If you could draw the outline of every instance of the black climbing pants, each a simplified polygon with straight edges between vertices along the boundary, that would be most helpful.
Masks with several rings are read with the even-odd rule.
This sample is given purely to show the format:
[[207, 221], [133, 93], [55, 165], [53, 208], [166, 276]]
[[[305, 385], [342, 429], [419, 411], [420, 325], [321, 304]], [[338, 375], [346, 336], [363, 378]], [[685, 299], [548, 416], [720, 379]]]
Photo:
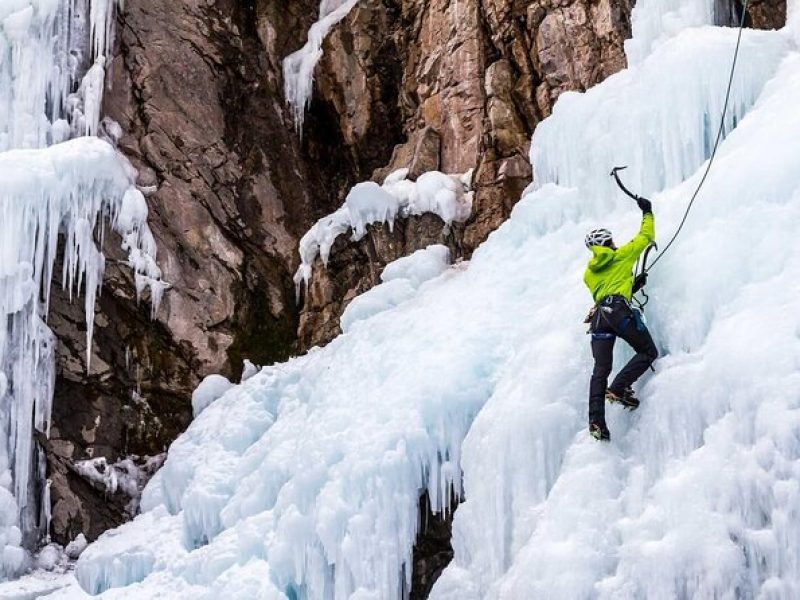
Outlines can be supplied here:
[[[604, 422], [605, 408], [605, 394], [607, 389], [620, 395], [640, 377], [658, 357], [658, 352], [651, 336], [643, 322], [637, 317], [624, 297], [615, 295], [604, 298], [599, 304], [591, 327], [592, 339], [591, 346], [594, 359], [594, 368], [590, 383], [589, 422]], [[617, 337], [621, 338], [631, 346], [636, 353], [617, 375], [608, 387], [608, 379], [612, 370], [614, 345]]]

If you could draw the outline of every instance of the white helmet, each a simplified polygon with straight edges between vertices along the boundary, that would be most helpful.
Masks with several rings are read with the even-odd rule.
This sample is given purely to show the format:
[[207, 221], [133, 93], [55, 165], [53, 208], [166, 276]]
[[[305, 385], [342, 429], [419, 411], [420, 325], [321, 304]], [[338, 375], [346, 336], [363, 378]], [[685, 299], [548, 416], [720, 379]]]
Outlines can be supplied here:
[[591, 248], [593, 246], [609, 246], [612, 241], [612, 233], [606, 229], [601, 228], [590, 231], [585, 238], [585, 244], [587, 248]]

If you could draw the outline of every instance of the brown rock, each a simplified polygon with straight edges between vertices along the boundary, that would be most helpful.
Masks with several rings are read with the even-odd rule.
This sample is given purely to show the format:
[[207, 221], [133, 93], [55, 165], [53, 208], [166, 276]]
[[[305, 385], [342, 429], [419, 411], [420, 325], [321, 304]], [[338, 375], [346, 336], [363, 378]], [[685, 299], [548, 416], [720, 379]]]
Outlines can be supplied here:
[[786, 22], [787, 6], [786, 0], [751, 0], [748, 4], [747, 10], [748, 16], [747, 25], [757, 29], [779, 29], [785, 26]]
[[[392, 139], [391, 156], [372, 167], [372, 178], [380, 183], [394, 169], [411, 166], [411, 178], [435, 168], [454, 174], [476, 169], [473, 217], [461, 228], [455, 256], [468, 256], [508, 215], [532, 176], [527, 156], [532, 132], [538, 122], [549, 114], [555, 100], [564, 90], [585, 90], [626, 65], [622, 42], [630, 33], [630, 3], [607, 0], [540, 0], [529, 4], [504, 0], [384, 0], [382, 7], [360, 4], [335, 30], [324, 46], [325, 54], [316, 71], [315, 103], [334, 106], [345, 144], [357, 154], [375, 141], [378, 130], [367, 125], [383, 123], [386, 129], [377, 139]], [[319, 262], [300, 316], [300, 346], [327, 342], [338, 330], [338, 319], [348, 299], [373, 285], [385, 261], [403, 255], [396, 252], [373, 253], [371, 249], [382, 230], [375, 228], [369, 238], [356, 245], [338, 241], [327, 271]], [[406, 235], [403, 252], [421, 247]], [[388, 119], [396, 119], [403, 133], [386, 127]], [[346, 259], [338, 263], [337, 252], [346, 252]]]
[[299, 33], [307, 28], [315, 2], [295, 3], [287, 9], [282, 2], [259, 2], [259, 12], [231, 0], [214, 3], [157, 0], [127, 3], [118, 23], [117, 48], [105, 101], [105, 114], [119, 122], [125, 134], [118, 145], [139, 171], [139, 185], [156, 189], [148, 198], [150, 225], [158, 245], [158, 260], [165, 278], [171, 285], [153, 322], [146, 302], [137, 304], [129, 270], [121, 264], [120, 239], [108, 234], [105, 250], [109, 260], [96, 322], [91, 368], [86, 365], [84, 316], [79, 303], [72, 304], [56, 284], [49, 323], [59, 338], [52, 444], [48, 453], [54, 510], [52, 526], [57, 541], [64, 542], [81, 530], [91, 539], [128, 516], [67, 469], [72, 461], [100, 455], [112, 462], [128, 454], [153, 455], [162, 452], [190, 421], [190, 393], [202, 376], [216, 371], [237, 378], [244, 356], [262, 365], [288, 356], [295, 347], [297, 318], [291, 275], [297, 263], [296, 240], [317, 215], [334, 205], [321, 181], [328, 178], [325, 169], [309, 169], [299, 141], [284, 112], [280, 66], [283, 55], [302, 43]]

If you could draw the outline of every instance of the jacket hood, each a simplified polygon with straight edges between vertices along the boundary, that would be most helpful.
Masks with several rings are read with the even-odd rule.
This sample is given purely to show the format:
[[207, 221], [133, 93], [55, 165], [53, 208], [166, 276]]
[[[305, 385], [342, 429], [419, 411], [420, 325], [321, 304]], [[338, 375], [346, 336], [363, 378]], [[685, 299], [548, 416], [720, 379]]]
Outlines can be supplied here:
[[595, 245], [590, 248], [593, 256], [588, 265], [589, 270], [594, 271], [601, 270], [611, 263], [614, 257], [615, 251], [608, 247]]

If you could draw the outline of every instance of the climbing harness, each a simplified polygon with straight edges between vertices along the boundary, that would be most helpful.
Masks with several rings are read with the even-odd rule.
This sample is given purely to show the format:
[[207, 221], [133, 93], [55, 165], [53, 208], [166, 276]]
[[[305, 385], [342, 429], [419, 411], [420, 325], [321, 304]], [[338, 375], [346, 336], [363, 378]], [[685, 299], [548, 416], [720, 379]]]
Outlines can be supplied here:
[[[714, 161], [725, 130], [725, 122], [729, 106], [731, 92], [741, 45], [742, 35], [746, 21], [748, 4], [750, 0], [745, 0], [742, 4], [740, 21], [738, 31], [737, 40], [731, 66], [720, 123], [711, 154], [702, 177], [691, 197], [678, 228], [664, 248], [657, 255], [651, 265], [647, 266], [648, 253], [656, 247], [654, 243], [646, 249], [642, 262], [640, 274], [646, 275], [653, 268], [672, 246], [683, 229], [693, 205], [706, 181]], [[622, 166], [613, 168], [610, 174], [623, 192], [637, 202], [643, 198], [629, 190], [622, 182], [618, 173], [628, 167]], [[644, 297], [644, 301], [638, 304], [642, 311], [649, 299], [642, 287], [641, 293]]]

